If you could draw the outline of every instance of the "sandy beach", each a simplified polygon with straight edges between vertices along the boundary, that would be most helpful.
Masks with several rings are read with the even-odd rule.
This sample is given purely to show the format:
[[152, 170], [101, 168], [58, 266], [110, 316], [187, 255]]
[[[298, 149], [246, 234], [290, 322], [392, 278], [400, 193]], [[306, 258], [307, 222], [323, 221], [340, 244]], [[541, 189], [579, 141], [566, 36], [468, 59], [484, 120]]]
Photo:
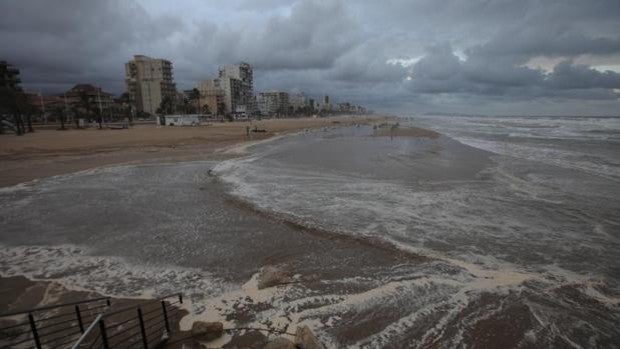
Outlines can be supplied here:
[[[251, 144], [279, 135], [326, 127], [357, 125], [367, 125], [383, 122], [389, 118], [378, 116], [345, 116], [328, 118], [274, 119], [261, 121], [226, 123], [215, 122], [195, 127], [160, 127], [153, 125], [138, 125], [127, 130], [89, 129], [58, 131], [47, 127], [22, 137], [6, 134], [0, 136], [0, 188], [54, 176], [108, 166], [183, 162], [202, 160], [219, 160], [239, 156], [224, 150], [243, 143]], [[47, 281], [50, 277], [42, 270], [26, 276], [16, 276], [0, 277], [0, 314], [37, 307], [64, 303], [72, 300], [94, 298], [115, 293], [99, 292], [79, 287], [75, 290], [56, 281]], [[227, 345], [261, 345], [266, 343], [266, 337], [258, 332], [233, 337]], [[339, 241], [324, 236], [317, 241], [316, 250], [326, 249], [324, 243], [329, 243], [331, 249], [340, 250], [339, 254], [352, 252], [350, 241]], [[133, 297], [115, 298], [114, 306], [121, 307], [142, 302], [146, 299], [142, 294]], [[303, 239], [293, 244], [307, 247], [317, 233], [320, 238], [322, 233], [316, 231], [313, 235], [301, 234], [294, 239]], [[249, 277], [256, 271], [255, 267], [239, 265], [242, 269], [234, 277], [242, 280]], [[247, 125], [267, 132], [252, 132], [247, 136]], [[263, 263], [270, 264], [284, 262], [281, 256]], [[429, 130], [426, 136], [435, 136]], [[244, 203], [234, 203], [243, 207]], [[236, 314], [242, 317], [248, 315]]]
[[[203, 159], [213, 155], [216, 150], [239, 143], [266, 139], [277, 135], [309, 129], [338, 125], [365, 124], [385, 118], [378, 116], [344, 116], [325, 118], [268, 119], [261, 121], [224, 123], [215, 122], [195, 127], [159, 127], [155, 125], [138, 125], [127, 130], [99, 129], [93, 128], [78, 130], [74, 129], [69, 125], [67, 131], [58, 131], [47, 128], [22, 137], [17, 137], [11, 134], [0, 135], [0, 187], [8, 186], [54, 175], [74, 172], [107, 165], [150, 162], [189, 161]], [[247, 126], [256, 127], [267, 132], [252, 132], [250, 137], [245, 136]]]
[[[7, 187], [22, 178], [38, 179], [30, 184], [4, 188], [0, 193], [2, 231], [0, 235], [0, 280], [14, 310], [24, 289], [35, 291], [32, 304], [51, 298], [36, 296], [54, 280], [53, 291], [78, 289], [125, 299], [142, 299], [181, 291], [186, 297], [185, 309], [189, 314], [179, 325], [186, 331], [194, 321], [220, 321], [230, 331], [212, 347], [261, 347], [278, 333], [293, 333], [298, 326], [309, 326], [328, 348], [472, 347], [485, 348], [566, 346], [565, 332], [585, 347], [587, 338], [596, 338], [598, 346], [607, 347], [617, 339], [613, 241], [596, 234], [580, 236], [585, 220], [596, 215], [601, 232], [614, 230], [613, 209], [597, 207], [601, 193], [588, 197], [580, 193], [548, 191], [540, 183], [529, 180], [530, 170], [544, 174], [540, 178], [558, 178], [558, 169], [469, 146], [417, 122], [379, 127], [386, 119], [365, 117], [266, 121], [256, 126], [269, 131], [245, 137], [246, 124], [226, 124], [189, 128], [160, 128], [142, 125], [130, 130], [80, 131], [46, 131], [23, 137], [3, 136], [2, 179]], [[566, 254], [563, 246], [548, 243], [549, 235], [556, 234], [558, 225], [575, 252]], [[589, 246], [598, 251], [596, 264], [578, 256]], [[585, 319], [592, 324], [585, 335], [571, 331]], [[595, 180], [581, 173], [563, 171], [565, 177]], [[576, 212], [584, 212], [584, 220], [571, 218]]]

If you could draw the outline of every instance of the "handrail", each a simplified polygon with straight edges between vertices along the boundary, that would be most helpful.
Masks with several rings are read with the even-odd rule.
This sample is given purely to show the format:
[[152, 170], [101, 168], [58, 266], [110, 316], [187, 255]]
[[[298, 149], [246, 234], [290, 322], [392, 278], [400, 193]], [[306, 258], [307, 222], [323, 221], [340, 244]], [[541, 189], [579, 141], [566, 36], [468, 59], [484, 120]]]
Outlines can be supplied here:
[[26, 317], [26, 321], [6, 326], [0, 326], [0, 331], [4, 332], [4, 336], [0, 337], [0, 346], [9, 348], [17, 346], [23, 347], [24, 343], [31, 342], [35, 349], [61, 346], [65, 347], [66, 342], [72, 338], [76, 338], [84, 332], [84, 318], [99, 315], [106, 311], [111, 304], [111, 297], [99, 297], [39, 307], [26, 310], [15, 311], [1, 314], [0, 318], [7, 318], [18, 315]]
[[[138, 344], [141, 340], [144, 348], [152, 348], [155, 342], [161, 343], [174, 329], [172, 319], [178, 319], [183, 301], [183, 293], [174, 293], [156, 299], [152, 299], [111, 311], [111, 297], [102, 297], [34, 308], [29, 310], [11, 312], [0, 315], [0, 318], [23, 314], [27, 316], [26, 322], [4, 326], [1, 330], [11, 329], [11, 334], [5, 338], [0, 338], [0, 346], [12, 347], [19, 344], [31, 341], [34, 348], [39, 349], [50, 347], [76, 348], [80, 347], [84, 348], [88, 346], [97, 348], [110, 349], [117, 347], [117, 343], [113, 343], [108, 339], [136, 340]], [[130, 321], [136, 321], [129, 332], [123, 325]], [[123, 335], [130, 335], [124, 339]], [[135, 329], [140, 329], [136, 334]]]
[[[96, 317], [84, 332], [82, 336], [73, 344], [72, 349], [85, 348], [111, 349], [119, 347], [127, 347], [138, 344], [144, 349], [155, 348], [170, 336], [170, 332], [176, 329], [172, 327], [171, 319], [177, 319], [180, 314], [179, 306], [183, 301], [183, 293], [175, 293], [140, 303], [127, 306], [117, 310], [103, 313]], [[170, 301], [174, 297], [178, 297], [177, 301]], [[151, 305], [158, 305], [152, 309]], [[118, 321], [114, 321], [115, 315]]]
[[97, 325], [103, 316], [103, 314], [99, 314], [83, 333], [82, 335], [71, 348], [72, 349], [76, 349], [83, 343], [86, 338]]
[[0, 314], [0, 317], [7, 317], [22, 314], [32, 313], [32, 312], [48, 310], [61, 307], [75, 305], [92, 302], [104, 300], [110, 301], [111, 297], [101, 297], [97, 298], [65, 303], [61, 304], [45, 306], [34, 308], [26, 310], [17, 311], [9, 313]]
[[120, 313], [124, 312], [128, 310], [135, 309], [139, 306], [141, 306], [157, 302], [161, 302], [163, 300], [174, 297], [179, 297], [182, 303], [182, 293], [173, 293], [175, 294], [171, 294], [155, 299], [148, 300], [142, 303], [127, 306], [114, 311], [105, 313], [105, 317], [107, 317]]

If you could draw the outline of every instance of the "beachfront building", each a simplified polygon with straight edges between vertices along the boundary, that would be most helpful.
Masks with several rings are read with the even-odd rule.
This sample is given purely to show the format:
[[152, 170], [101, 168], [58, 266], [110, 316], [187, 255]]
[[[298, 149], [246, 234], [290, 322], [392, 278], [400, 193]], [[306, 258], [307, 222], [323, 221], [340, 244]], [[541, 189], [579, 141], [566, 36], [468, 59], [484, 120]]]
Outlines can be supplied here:
[[125, 70], [126, 74], [125, 83], [126, 90], [130, 95], [138, 112], [145, 112], [152, 115], [156, 114], [163, 100], [167, 97], [174, 101], [176, 96], [176, 87], [173, 80], [172, 65], [170, 61], [163, 59], [157, 59], [141, 55], [135, 55], [133, 59], [125, 64]]
[[323, 102], [321, 106], [320, 110], [326, 111], [330, 111], [331, 110], [330, 99], [328, 95], [325, 95], [323, 99]]
[[250, 114], [254, 112], [256, 108], [254, 101], [253, 82], [253, 68], [247, 63], [243, 63], [227, 65], [220, 67], [218, 74], [219, 86], [224, 94], [224, 100], [225, 112], [228, 114]]
[[63, 94], [63, 102], [69, 110], [69, 116], [73, 115], [85, 118], [95, 118], [109, 116], [114, 105], [114, 101], [111, 94], [103, 91], [100, 87], [97, 87], [90, 84], [78, 84]]
[[297, 110], [302, 109], [308, 107], [308, 103], [309, 101], [307, 97], [303, 92], [298, 92], [300, 93], [291, 93], [289, 96], [289, 102], [290, 108], [291, 106], [293, 110]]
[[223, 115], [226, 113], [225, 100], [225, 94], [220, 84], [220, 79], [212, 79], [208, 80], [205, 80], [199, 83], [196, 87], [199, 92], [199, 104], [201, 108], [201, 113], [206, 114], [210, 114], [215, 116], [219, 115]]
[[8, 88], [12, 90], [21, 90], [20, 85], [21, 81], [19, 77], [20, 73], [19, 69], [15, 68], [10, 64], [5, 61], [0, 61], [0, 87]]
[[285, 92], [275, 91], [271, 91], [267, 92], [263, 92], [258, 95], [258, 107], [261, 115], [270, 116], [283, 116], [288, 114], [289, 110], [289, 94]]

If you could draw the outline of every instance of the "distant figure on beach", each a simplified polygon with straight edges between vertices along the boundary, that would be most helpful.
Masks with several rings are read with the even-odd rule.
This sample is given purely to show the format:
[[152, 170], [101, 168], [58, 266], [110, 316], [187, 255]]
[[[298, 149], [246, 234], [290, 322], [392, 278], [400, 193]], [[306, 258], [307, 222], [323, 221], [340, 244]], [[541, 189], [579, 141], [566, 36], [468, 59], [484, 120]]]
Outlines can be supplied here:
[[246, 126], [246, 136], [249, 137], [250, 135], [250, 126], [248, 126], [250, 125]]

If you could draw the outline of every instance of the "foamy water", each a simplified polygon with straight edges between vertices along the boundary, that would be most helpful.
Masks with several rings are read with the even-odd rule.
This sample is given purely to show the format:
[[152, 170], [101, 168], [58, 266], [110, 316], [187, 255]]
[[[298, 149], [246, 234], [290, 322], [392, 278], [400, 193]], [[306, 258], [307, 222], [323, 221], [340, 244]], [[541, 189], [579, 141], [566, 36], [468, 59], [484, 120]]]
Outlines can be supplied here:
[[[476, 293], [537, 292], [537, 301], [520, 300], [537, 323], [523, 339], [542, 343], [534, 327], [546, 325], [554, 328], [553, 334], [569, 345], [584, 346], [570, 334], [578, 323], [577, 317], [559, 327], [557, 314], [566, 310], [567, 298], [549, 307], [535, 305], [542, 299], [554, 297], [557, 289], [574, 288], [585, 299], [592, 298], [608, 307], [612, 319], [618, 319], [620, 261], [620, 143], [617, 119], [590, 120], [472, 119], [449, 118], [436, 120], [428, 117], [423, 125], [453, 135], [456, 139], [474, 147], [468, 150], [448, 139], [425, 143], [410, 139], [378, 140], [369, 137], [370, 130], [339, 130], [263, 146], [247, 158], [230, 160], [216, 166], [215, 171], [232, 186], [233, 193], [267, 211], [277, 212], [305, 225], [345, 234], [383, 239], [405, 250], [447, 261], [474, 276], [473, 280], [446, 281], [442, 273], [430, 272], [435, 285], [450, 285], [439, 292], [444, 298], [422, 312], [439, 314], [441, 305], [450, 309], [437, 324], [439, 329], [422, 332], [415, 345], [426, 345], [432, 336], [445, 336], [445, 328], [477, 300]], [[420, 325], [414, 321], [422, 310], [416, 310], [354, 345], [387, 346], [386, 336], [402, 336], [404, 329]], [[377, 302], [397, 303], [408, 297], [408, 291], [417, 289], [419, 280], [383, 285], [371, 292], [381, 293], [387, 285], [398, 286], [401, 300], [384, 300], [379, 296], [356, 310], [362, 312]], [[450, 334], [454, 344], [462, 340], [464, 323], [460, 323], [461, 332]], [[474, 176], [464, 171], [461, 162], [478, 169]], [[474, 149], [486, 150], [491, 163], [480, 160], [480, 152]], [[619, 331], [613, 330], [605, 335], [617, 338]], [[483, 322], [480, 317], [471, 323]], [[547, 129], [553, 130], [546, 139]], [[546, 285], [539, 289], [531, 285]]]
[[[374, 137], [372, 127], [355, 127], [313, 131], [227, 150], [242, 157], [225, 161], [114, 167], [55, 177], [0, 190], [0, 275], [25, 275], [34, 279], [57, 280], [70, 288], [94, 290], [107, 295], [145, 297], [179, 291], [186, 293], [190, 314], [181, 324], [187, 329], [195, 319], [224, 321], [226, 328], [251, 327], [294, 332], [296, 325], [309, 325], [329, 347], [504, 347], [508, 346], [565, 347], [613, 347], [620, 339], [619, 220], [620, 202], [614, 121], [601, 121], [604, 131], [588, 132], [583, 120], [573, 121], [588, 134], [584, 139], [559, 121], [521, 119], [464, 121], [449, 118], [413, 120], [456, 138], [431, 139]], [[260, 291], [256, 286], [257, 273], [264, 264], [289, 268], [296, 282]], [[545, 149], [540, 141], [549, 125], [557, 128], [545, 142], [553, 143]], [[593, 165], [571, 162], [577, 153]], [[540, 148], [534, 155], [521, 151], [522, 147]], [[523, 136], [534, 127], [532, 144]], [[229, 336], [211, 346], [224, 345]], [[567, 156], [549, 155], [562, 150]]]

